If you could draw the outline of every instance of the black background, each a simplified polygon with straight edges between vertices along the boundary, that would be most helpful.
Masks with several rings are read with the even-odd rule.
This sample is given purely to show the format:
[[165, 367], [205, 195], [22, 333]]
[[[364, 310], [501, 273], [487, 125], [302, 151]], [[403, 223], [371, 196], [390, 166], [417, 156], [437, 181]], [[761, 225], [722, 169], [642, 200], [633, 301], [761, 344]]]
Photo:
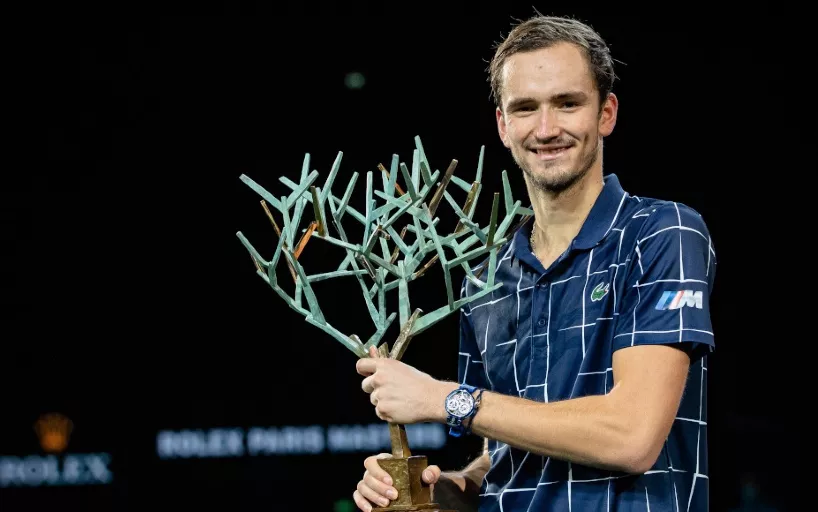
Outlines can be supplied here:
[[[339, 150], [345, 153], [334, 193], [340, 195], [354, 170], [361, 174], [352, 203], [360, 205], [366, 172], [389, 163], [394, 152], [410, 163], [415, 135], [420, 135], [433, 168], [443, 171], [453, 157], [459, 160], [457, 176], [472, 180], [481, 144], [486, 146], [483, 191], [501, 190], [500, 172], [507, 169], [517, 198], [525, 199], [520, 173], [497, 136], [485, 69], [495, 44], [514, 21], [532, 14], [531, 5], [476, 7], [463, 3], [440, 9], [291, 5], [223, 9], [205, 16], [86, 12], [27, 24], [13, 57], [23, 66], [7, 80], [21, 89], [14, 106], [22, 108], [20, 156], [7, 170], [3, 193], [3, 342], [4, 405], [0, 427], [0, 453], [22, 455], [40, 450], [31, 425], [41, 413], [57, 410], [75, 422], [69, 452], [112, 452], [116, 479], [111, 487], [0, 489], [0, 510], [50, 510], [59, 503], [78, 510], [113, 510], [160, 505], [228, 507], [232, 510], [332, 510], [336, 501], [349, 498], [362, 471], [363, 454], [223, 460], [160, 461], [155, 454], [156, 432], [167, 429], [378, 422], [353, 370], [356, 357], [290, 309], [261, 281], [235, 233], [240, 230], [269, 258], [276, 239], [254, 192], [238, 180], [245, 173], [280, 197], [289, 191], [276, 179], [283, 174], [296, 181], [306, 152], [322, 184]], [[787, 52], [776, 54], [746, 16], [634, 15], [562, 10], [591, 23], [607, 40], [617, 61], [619, 122], [605, 144], [605, 166], [631, 194], [674, 199], [697, 209], [709, 224], [720, 263], [712, 303], [717, 349], [709, 364], [710, 487], [713, 511], [738, 506], [742, 481], [757, 480], [763, 499], [784, 508], [795, 502], [784, 460], [797, 451], [793, 409], [780, 398], [794, 376], [784, 323], [792, 295], [775, 292], [786, 221], [764, 229], [776, 210], [798, 207], [774, 192], [803, 166], [804, 132], [792, 123], [804, 112], [792, 104]], [[440, 379], [456, 378], [457, 320], [455, 315], [414, 340], [405, 360]], [[372, 333], [358, 288], [330, 284], [316, 288], [329, 321], [345, 332]], [[413, 288], [414, 303], [428, 311], [445, 298], [441, 275], [432, 273]], [[469, 461], [474, 441], [450, 440], [444, 451], [426, 453], [447, 470]], [[302, 256], [305, 267], [318, 269], [341, 254], [315, 241]], [[344, 87], [348, 72], [362, 72], [367, 81], [360, 91]], [[477, 219], [486, 223], [491, 204], [485, 191]]]

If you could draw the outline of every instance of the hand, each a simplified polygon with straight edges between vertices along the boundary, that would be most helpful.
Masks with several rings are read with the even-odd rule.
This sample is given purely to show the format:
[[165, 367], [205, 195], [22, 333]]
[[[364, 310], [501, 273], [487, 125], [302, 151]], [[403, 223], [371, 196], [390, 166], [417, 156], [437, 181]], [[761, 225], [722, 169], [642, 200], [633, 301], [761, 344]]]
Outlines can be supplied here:
[[[358, 483], [357, 488], [353, 495], [353, 500], [360, 510], [364, 512], [370, 512], [374, 505], [380, 507], [387, 507], [391, 501], [398, 497], [397, 491], [392, 485], [392, 480], [388, 473], [381, 468], [376, 460], [384, 458], [392, 458], [391, 454], [383, 453], [369, 457], [364, 461], [365, 470], [362, 480]], [[441, 471], [437, 465], [429, 465], [422, 474], [422, 478], [425, 483], [433, 485], [439, 480]]]
[[376, 407], [376, 413], [379, 418], [391, 423], [408, 424], [429, 421], [445, 421], [445, 414], [443, 404], [446, 396], [456, 385], [435, 380], [431, 376], [397, 360], [380, 357], [376, 348], [370, 347], [370, 358], [358, 359], [356, 366], [358, 373], [366, 377], [362, 382], [362, 389], [370, 395], [370, 400]]

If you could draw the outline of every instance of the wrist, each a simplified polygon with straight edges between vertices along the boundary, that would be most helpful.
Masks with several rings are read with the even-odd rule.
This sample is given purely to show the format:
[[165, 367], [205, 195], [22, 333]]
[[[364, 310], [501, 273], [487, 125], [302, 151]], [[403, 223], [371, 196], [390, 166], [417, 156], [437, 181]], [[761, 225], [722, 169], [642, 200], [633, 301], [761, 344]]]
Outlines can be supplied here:
[[447, 397], [450, 393], [458, 388], [459, 384], [452, 382], [438, 381], [430, 401], [431, 408], [429, 416], [431, 421], [445, 424], [448, 416], [444, 405]]

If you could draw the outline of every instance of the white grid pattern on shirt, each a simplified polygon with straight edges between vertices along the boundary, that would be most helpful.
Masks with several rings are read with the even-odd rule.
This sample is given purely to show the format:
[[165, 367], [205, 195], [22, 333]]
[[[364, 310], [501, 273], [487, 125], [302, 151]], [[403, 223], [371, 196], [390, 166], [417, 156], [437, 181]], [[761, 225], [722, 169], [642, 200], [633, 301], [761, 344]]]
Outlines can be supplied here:
[[[589, 252], [585, 275], [575, 275], [550, 283], [548, 302], [548, 322], [545, 333], [527, 336], [531, 337], [545, 336], [547, 342], [551, 331], [551, 303], [553, 287], [577, 279], [584, 279], [582, 309], [582, 324], [565, 327], [558, 330], [581, 329], [582, 354], [584, 358], [586, 352], [585, 331], [601, 322], [611, 321], [620, 314], [617, 309], [616, 282], [620, 267], [627, 266], [631, 260], [630, 255], [621, 260], [622, 243], [627, 226], [623, 228], [615, 228], [616, 217], [607, 230], [619, 233], [616, 255], [617, 262], [609, 264], [606, 268], [614, 268], [613, 280], [611, 284], [614, 304], [614, 317], [599, 317], [590, 322], [585, 319], [587, 289], [588, 281], [593, 274], [607, 273], [607, 269], [591, 272], [594, 253], [593, 249]], [[683, 225], [678, 203], [672, 203], [677, 213], [677, 225], [662, 228], [637, 240], [634, 253], [640, 272], [644, 275], [640, 246], [646, 241], [668, 230], [679, 230], [679, 279], [662, 279], [642, 283], [638, 281], [632, 286], [637, 293], [637, 306], [641, 298], [640, 288], [663, 283], [697, 283], [706, 285], [708, 281], [685, 278], [682, 239], [682, 232], [693, 232], [706, 240], [708, 248], [705, 276], [709, 276], [711, 263], [715, 265], [715, 254], [710, 237], [699, 230]], [[700, 371], [699, 419], [676, 416], [676, 421], [695, 423], [699, 426], [697, 440], [696, 469], [693, 477], [687, 504], [688, 511], [691, 505], [697, 479], [708, 479], [707, 475], [700, 473], [700, 452], [701, 430], [707, 426], [703, 420], [704, 384], [706, 366], [704, 357], [698, 363]], [[523, 271], [521, 266], [516, 285], [516, 291], [473, 306], [468, 311], [464, 310], [462, 314], [469, 316], [480, 308], [491, 306], [506, 300], [516, 300], [517, 326], [520, 322], [521, 292], [532, 290], [535, 286], [521, 287], [523, 280]], [[544, 401], [548, 402], [548, 375], [550, 359], [550, 343], [546, 343], [546, 354], [545, 381], [541, 384], [530, 384], [521, 388], [516, 362], [517, 338], [495, 344], [495, 346], [514, 344], [513, 366], [514, 380], [518, 394], [522, 396], [528, 388], [543, 386]], [[698, 332], [712, 336], [713, 332], [705, 330], [685, 329], [682, 308], [679, 309], [679, 328], [674, 331], [641, 331], [637, 329], [637, 308], [634, 306], [631, 332], [618, 334], [614, 337], [630, 336], [633, 345], [637, 334], [664, 334], [678, 331], [680, 341], [684, 341], [684, 332], [689, 331]], [[512, 458], [511, 462], [512, 474], [504, 487], [497, 492], [486, 492], [480, 496], [497, 496], [501, 512], [503, 508], [502, 498], [504, 494], [533, 491], [537, 488], [508, 488], [516, 472]], [[571, 501], [571, 484], [618, 479], [623, 477], [619, 476], [586, 480], [573, 480], [572, 469], [569, 462], [568, 486], [569, 512]], [[478, 347], [483, 359], [489, 344], [489, 332], [491, 323], [489, 319], [486, 324], [482, 347]], [[607, 374], [614, 370], [609, 367], [598, 371], [578, 372], [579, 377], [604, 374], [607, 393]], [[486, 378], [490, 379], [484, 360], [471, 360], [471, 354], [460, 352], [460, 356], [467, 356], [467, 369], [473, 364], [483, 365]], [[654, 206], [638, 210], [631, 218], [648, 217], [658, 209]], [[684, 471], [672, 468], [672, 462], [668, 470], [651, 470], [644, 474], [648, 475]], [[489, 453], [493, 462], [496, 454], [509, 447], [503, 443], [498, 443], [497, 448]], [[505, 262], [512, 258], [513, 242], [500, 261]], [[565, 481], [538, 482], [537, 487], [565, 483]], [[648, 511], [650, 506], [647, 487], [645, 487], [645, 498]], [[622, 197], [617, 214], [621, 211], [627, 194]], [[525, 457], [516, 468], [522, 468], [525, 461]], [[676, 484], [673, 480], [674, 494], [676, 493]], [[465, 372], [462, 381], [466, 381], [467, 376]], [[678, 511], [678, 495], [676, 498]]]

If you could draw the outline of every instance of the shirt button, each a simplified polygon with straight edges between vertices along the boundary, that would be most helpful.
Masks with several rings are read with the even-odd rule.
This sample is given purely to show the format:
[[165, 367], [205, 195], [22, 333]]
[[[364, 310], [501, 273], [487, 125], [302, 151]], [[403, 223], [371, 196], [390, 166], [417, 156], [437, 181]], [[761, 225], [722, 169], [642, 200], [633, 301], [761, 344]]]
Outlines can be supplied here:
[[546, 324], [546, 320], [542, 318], [538, 320], [537, 324], [540, 326], [544, 326]]

